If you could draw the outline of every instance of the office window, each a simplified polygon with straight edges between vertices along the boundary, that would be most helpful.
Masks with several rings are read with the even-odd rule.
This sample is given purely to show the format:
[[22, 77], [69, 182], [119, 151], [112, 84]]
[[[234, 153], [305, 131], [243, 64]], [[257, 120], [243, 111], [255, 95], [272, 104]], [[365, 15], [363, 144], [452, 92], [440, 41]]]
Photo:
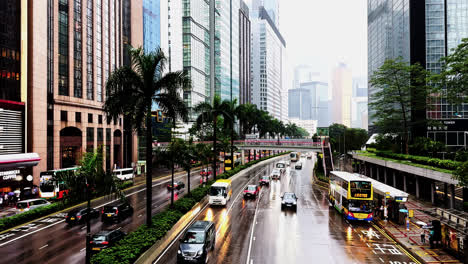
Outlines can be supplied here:
[[103, 128], [97, 128], [97, 141], [102, 143], [103, 141]]
[[111, 123], [111, 117], [106, 117], [107, 126], [108, 125], [112, 124]]
[[81, 112], [76, 112], [75, 115], [75, 121], [81, 123]]
[[67, 121], [67, 111], [61, 111], [61, 121]]
[[102, 124], [103, 119], [102, 121], [102, 115], [98, 115], [98, 123], [101, 124]]
[[82, 9], [81, 0], [74, 0], [74, 96], [78, 98], [82, 98], [82, 92], [83, 94], [82, 87], [82, 20], [81, 22]]
[[93, 114], [89, 113], [88, 116], [88, 123], [93, 123]]
[[119, 126], [123, 125], [122, 124], [122, 118], [119, 118]]
[[69, 53], [68, 28], [68, 0], [59, 0], [59, 39], [58, 44], [59, 50], [58, 54], [59, 60], [58, 74], [59, 88], [59, 95], [63, 95], [68, 96], [69, 94], [69, 61], [68, 57]]

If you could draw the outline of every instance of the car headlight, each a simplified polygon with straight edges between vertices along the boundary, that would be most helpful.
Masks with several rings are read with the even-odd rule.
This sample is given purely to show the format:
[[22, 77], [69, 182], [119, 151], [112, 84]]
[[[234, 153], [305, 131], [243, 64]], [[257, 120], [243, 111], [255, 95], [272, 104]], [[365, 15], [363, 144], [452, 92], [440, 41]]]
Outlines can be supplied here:
[[295, 201], [293, 201], [293, 203], [295, 206], [297, 202]]
[[179, 251], [178, 249], [177, 254], [181, 255], [182, 253], [180, 249]]
[[197, 256], [201, 256], [203, 254], [203, 250], [199, 250], [197, 253]]
[[282, 204], [285, 204], [285, 201], [282, 201]]

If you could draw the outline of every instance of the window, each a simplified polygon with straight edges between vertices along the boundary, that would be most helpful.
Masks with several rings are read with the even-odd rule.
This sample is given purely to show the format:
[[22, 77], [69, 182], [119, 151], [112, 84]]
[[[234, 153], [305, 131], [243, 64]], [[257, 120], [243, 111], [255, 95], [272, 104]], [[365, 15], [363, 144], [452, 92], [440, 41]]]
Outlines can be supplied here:
[[110, 125], [111, 121], [111, 117], [106, 117], [107, 126], [108, 125]]
[[123, 125], [122, 124], [122, 118], [119, 118], [119, 126]]
[[78, 98], [82, 98], [82, 67], [82, 23], [81, 19], [82, 9], [81, 0], [74, 0], [74, 96]]
[[103, 128], [97, 128], [97, 141], [102, 143], [103, 141]]
[[59, 95], [63, 95], [68, 96], [69, 94], [69, 81], [68, 76], [69, 71], [68, 67], [69, 62], [68, 57], [69, 48], [68, 37], [68, 0], [60, 0], [59, 3], [59, 44], [58, 42], [59, 50], [58, 54], [59, 60], [58, 74], [59, 76]]
[[67, 111], [63, 111], [62, 109], [61, 114], [61, 121], [67, 121]]
[[79, 123], [81, 123], [81, 112], [76, 112], [75, 115], [75, 121]]
[[93, 123], [93, 114], [89, 113], [88, 116], [88, 123]]
[[98, 115], [98, 123], [101, 124], [102, 124], [103, 119], [102, 121], [102, 115]]

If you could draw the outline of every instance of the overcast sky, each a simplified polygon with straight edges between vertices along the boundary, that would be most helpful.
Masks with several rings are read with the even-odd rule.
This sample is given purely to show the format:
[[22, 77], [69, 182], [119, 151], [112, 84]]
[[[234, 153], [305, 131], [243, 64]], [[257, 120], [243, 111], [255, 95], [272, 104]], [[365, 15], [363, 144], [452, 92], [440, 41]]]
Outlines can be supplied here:
[[286, 63], [287, 77], [287, 85], [292, 84], [292, 71], [297, 64], [310, 64], [326, 78], [329, 76], [330, 69], [340, 61], [347, 63], [351, 69], [354, 77], [367, 76], [367, 0], [280, 0], [280, 30], [286, 41], [286, 51], [287, 59]]

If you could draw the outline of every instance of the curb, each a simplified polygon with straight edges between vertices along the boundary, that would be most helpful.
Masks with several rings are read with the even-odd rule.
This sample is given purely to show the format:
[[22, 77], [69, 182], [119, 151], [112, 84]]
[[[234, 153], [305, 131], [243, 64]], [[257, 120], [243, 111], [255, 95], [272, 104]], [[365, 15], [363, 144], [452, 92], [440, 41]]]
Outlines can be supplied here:
[[385, 235], [386, 234], [391, 237], [394, 241], [395, 242], [407, 251], [407, 253], [408, 253], [419, 262], [422, 263], [427, 263], [426, 261], [417, 254], [416, 254], [408, 247], [404, 244], [399, 241], [393, 234], [387, 231], [385, 227], [381, 225], [379, 221], [373, 221], [378, 227], [385, 231]]

